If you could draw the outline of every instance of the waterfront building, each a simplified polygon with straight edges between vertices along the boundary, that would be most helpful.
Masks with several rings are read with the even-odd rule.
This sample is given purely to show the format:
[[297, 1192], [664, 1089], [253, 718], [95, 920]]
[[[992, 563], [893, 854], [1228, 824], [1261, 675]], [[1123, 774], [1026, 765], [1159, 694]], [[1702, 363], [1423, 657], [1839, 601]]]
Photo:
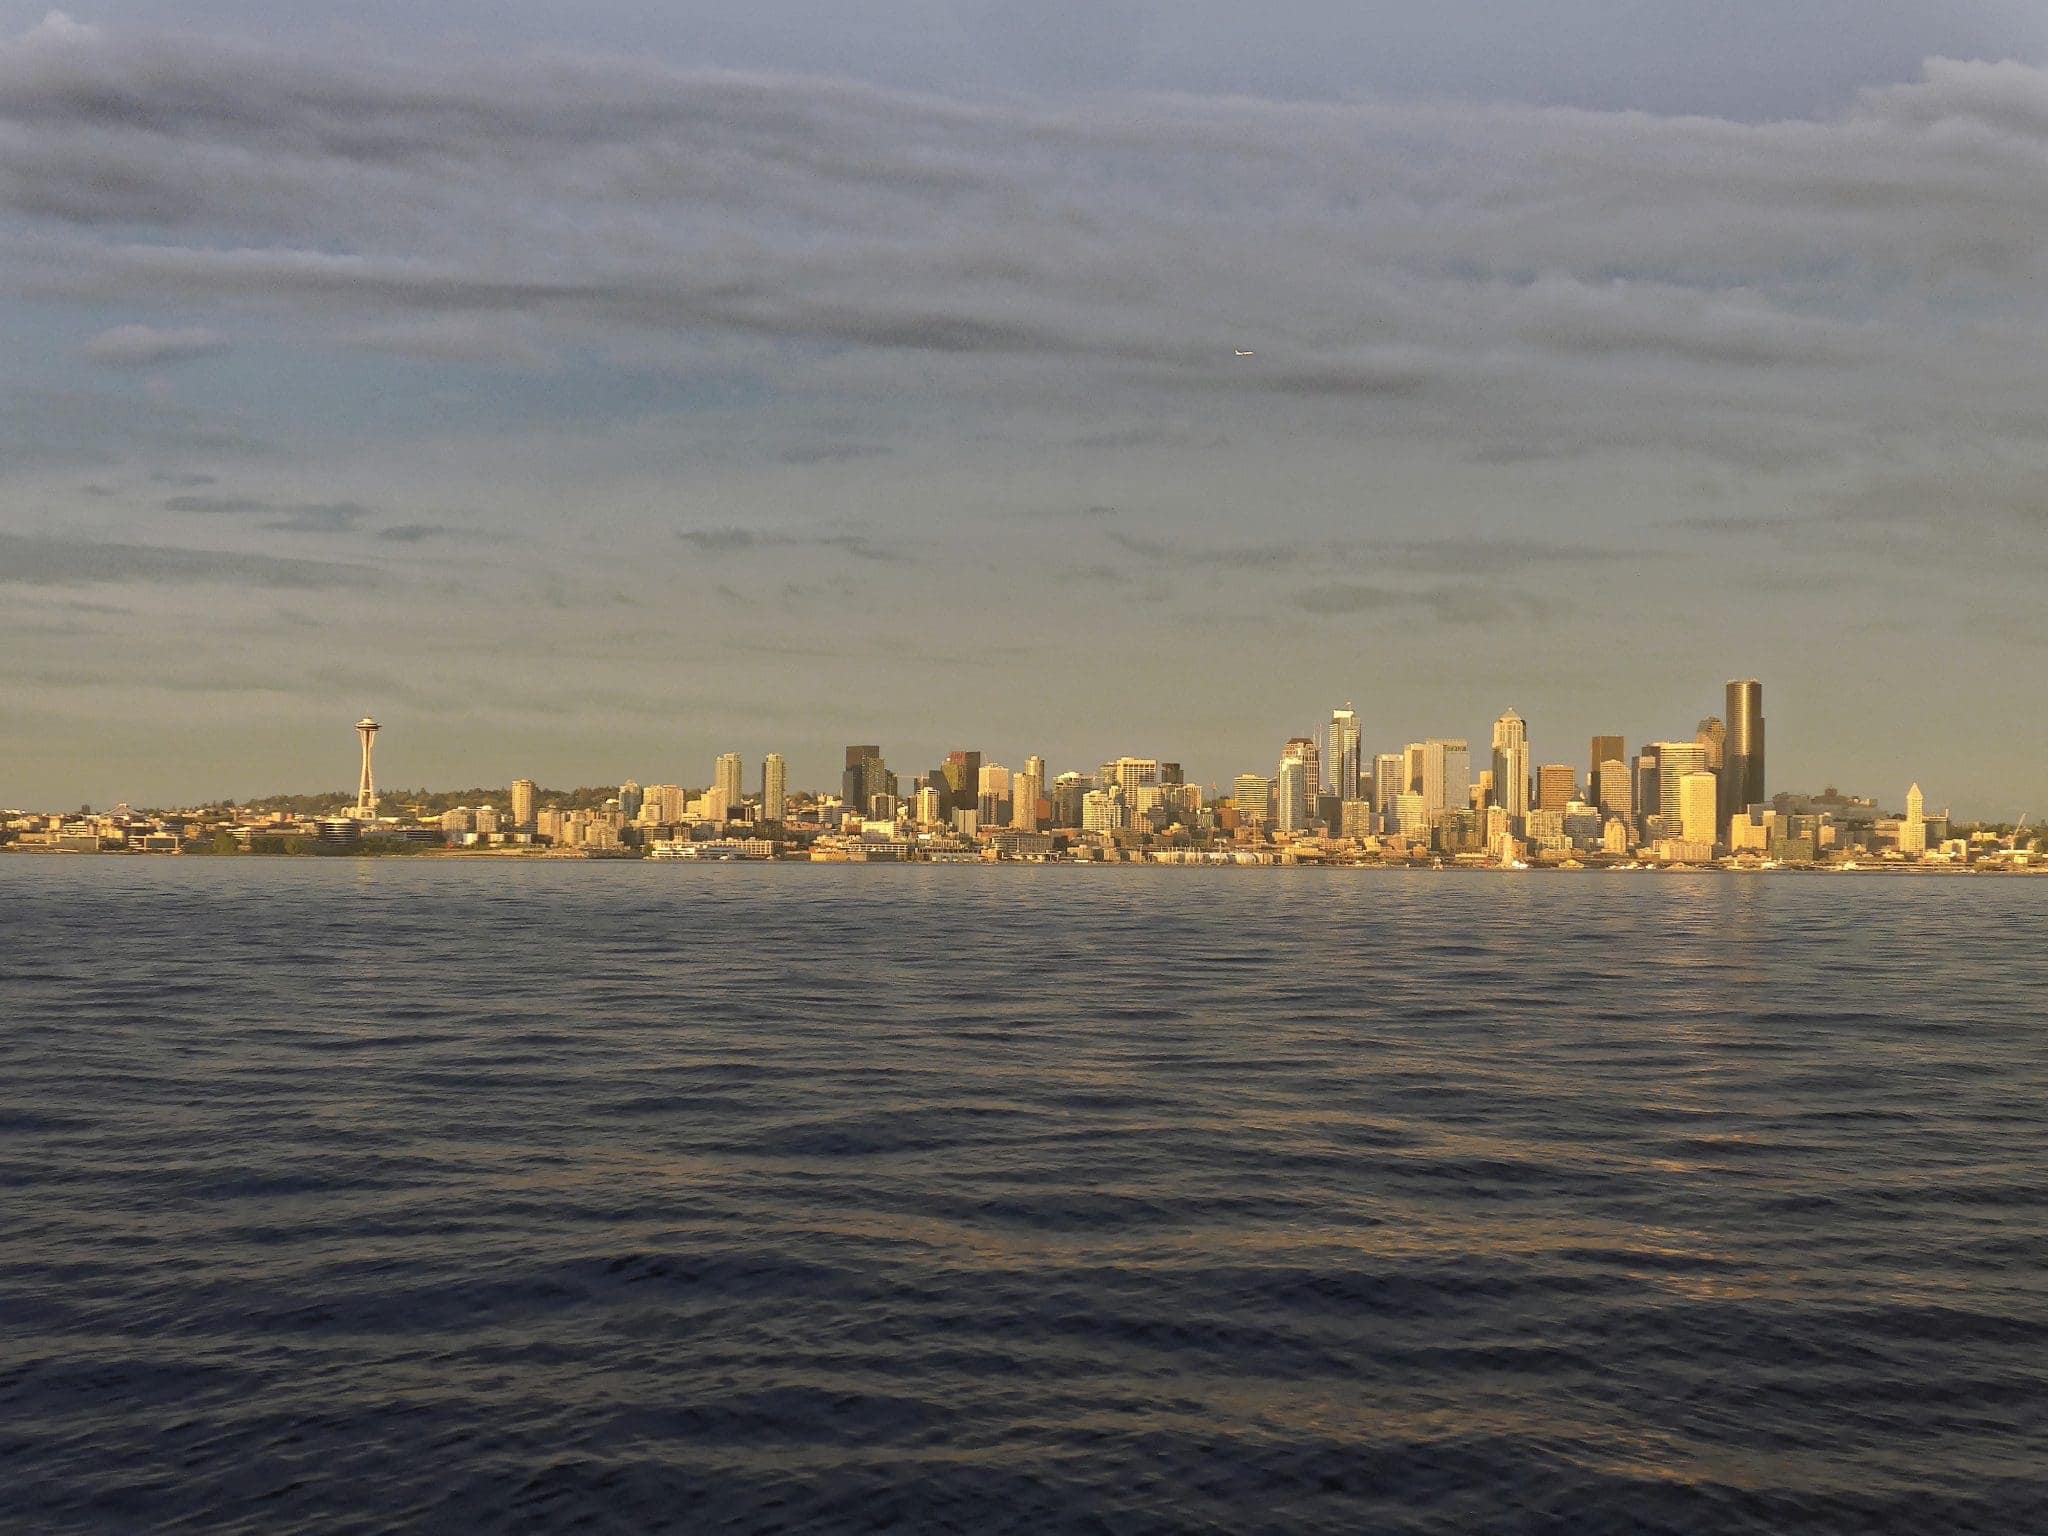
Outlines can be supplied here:
[[1518, 827], [1529, 810], [1529, 766], [1526, 723], [1511, 707], [1494, 722], [1492, 737], [1491, 800], [1505, 811], [1512, 825]]
[[1726, 739], [1718, 814], [1724, 827], [1738, 810], [1766, 802], [1765, 749], [1765, 725], [1760, 682], [1751, 680], [1730, 680], [1726, 685]]

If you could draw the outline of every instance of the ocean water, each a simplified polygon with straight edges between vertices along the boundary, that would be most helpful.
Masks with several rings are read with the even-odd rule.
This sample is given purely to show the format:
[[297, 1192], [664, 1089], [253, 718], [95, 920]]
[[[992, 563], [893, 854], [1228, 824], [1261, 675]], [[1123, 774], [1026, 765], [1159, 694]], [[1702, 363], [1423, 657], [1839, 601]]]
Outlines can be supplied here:
[[2048, 1522], [2048, 880], [1780, 877], [0, 857], [0, 1528], [25, 1531], [1538, 1532], [2031, 1532]]

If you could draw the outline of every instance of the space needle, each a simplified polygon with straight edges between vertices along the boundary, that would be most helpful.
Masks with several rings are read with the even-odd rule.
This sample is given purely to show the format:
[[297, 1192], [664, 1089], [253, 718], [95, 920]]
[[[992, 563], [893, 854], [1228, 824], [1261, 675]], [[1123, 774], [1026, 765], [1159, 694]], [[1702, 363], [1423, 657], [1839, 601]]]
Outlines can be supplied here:
[[358, 799], [354, 814], [358, 820], [375, 819], [378, 799], [376, 792], [373, 769], [373, 751], [375, 735], [379, 729], [379, 722], [367, 716], [357, 722], [355, 728], [360, 737], [362, 752]]

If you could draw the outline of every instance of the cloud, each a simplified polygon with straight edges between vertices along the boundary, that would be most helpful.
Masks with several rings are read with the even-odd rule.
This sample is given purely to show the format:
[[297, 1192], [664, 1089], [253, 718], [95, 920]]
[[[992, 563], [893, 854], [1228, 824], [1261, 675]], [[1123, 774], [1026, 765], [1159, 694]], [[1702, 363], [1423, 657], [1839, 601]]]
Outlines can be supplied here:
[[349, 531], [373, 515], [373, 509], [354, 501], [316, 502], [281, 502], [255, 497], [183, 494], [165, 498], [163, 508], [173, 512], [211, 516], [246, 516], [264, 519], [260, 524], [265, 530], [301, 533], [337, 533]]
[[[1303, 404], [1457, 439], [1468, 453], [1538, 457], [1659, 446], [1771, 469], [1841, 452], [1846, 433], [2030, 430], [2039, 337], [1959, 316], [2022, 317], [2048, 275], [2047, 74], [2023, 66], [1930, 61], [1919, 80], [1866, 93], [1829, 118], [1752, 123], [1524, 105], [1418, 101], [1290, 102], [1100, 92], [1074, 101], [954, 100], [816, 77], [681, 71], [611, 58], [419, 64], [194, 39], [67, 36], [63, 46], [0, 45], [0, 205], [15, 215], [0, 267], [31, 292], [327, 319], [347, 344], [499, 366], [532, 366], [537, 327], [569, 344], [735, 343], [767, 370], [803, 368], [851, 352], [975, 362], [977, 388], [1058, 367], [1075, 402], [1121, 389]], [[197, 346], [214, 333], [153, 332], [125, 346]], [[791, 449], [790, 462], [834, 462], [868, 445]], [[1160, 429], [1144, 424], [1088, 437], [1127, 447]]]
[[1319, 616], [1342, 616], [1423, 611], [1442, 623], [1456, 625], [1525, 624], [1545, 611], [1542, 602], [1530, 594], [1477, 587], [1439, 587], [1423, 589], [1342, 582], [1306, 587], [1294, 595], [1300, 609]]
[[783, 451], [779, 456], [781, 462], [792, 465], [845, 462], [881, 456], [893, 451], [883, 444], [843, 443], [794, 448]]
[[115, 367], [146, 367], [167, 365], [217, 355], [226, 350], [226, 341], [216, 332], [203, 328], [161, 330], [144, 325], [124, 325], [104, 331], [85, 343], [85, 354], [92, 361]]
[[677, 536], [703, 556], [713, 558], [766, 548], [784, 549], [811, 548], [838, 552], [865, 561], [881, 563], [905, 562], [908, 557], [875, 542], [866, 536], [845, 532], [808, 534], [783, 531], [757, 531], [739, 527], [714, 527], [679, 531]]
[[0, 532], [0, 584], [30, 586], [108, 585], [113, 584], [251, 586], [292, 591], [340, 586], [371, 575], [364, 567], [344, 563], [280, 558], [243, 551], [216, 551]]

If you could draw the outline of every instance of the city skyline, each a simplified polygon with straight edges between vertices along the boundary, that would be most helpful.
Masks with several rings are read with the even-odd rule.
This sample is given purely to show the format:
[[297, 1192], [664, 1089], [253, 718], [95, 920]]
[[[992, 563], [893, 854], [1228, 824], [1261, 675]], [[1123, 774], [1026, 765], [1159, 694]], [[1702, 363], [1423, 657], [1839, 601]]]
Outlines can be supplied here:
[[119, 0], [68, 15], [0, 1], [0, 272], [10, 365], [0, 397], [0, 791], [8, 799], [195, 797], [327, 782], [322, 736], [337, 695], [385, 720], [414, 781], [449, 782], [509, 759], [550, 778], [692, 757], [699, 743], [782, 750], [807, 782], [850, 740], [1006, 742], [1070, 762], [1132, 740], [1176, 743], [1205, 781], [1265, 762], [1269, 722], [1307, 730], [1347, 696], [1382, 741], [1462, 733], [1479, 763], [1504, 700], [1529, 717], [1537, 760], [1577, 763], [1592, 731], [1687, 735], [1725, 674], [1769, 676], [1785, 721], [1771, 754], [1789, 780], [1939, 778], [1956, 807], [2007, 817], [2036, 804], [2048, 719], [2012, 704], [2015, 676], [2039, 644], [2038, 486], [2048, 465], [2037, 311], [2047, 257], [2048, 25], [2037, 7], [1979, 3], [1843, 26], [1820, 0], [1743, 7], [1742, 48], [1714, 54], [1680, 18], [1568, 3], [1535, 24], [1466, 8], [1315, 5], [1255, 24], [1221, 6], [1062, 5], [1033, 27], [983, 5], [890, 1], [862, 22], [790, 0], [748, 9], [580, 7], [575, 26], [464, 2], [352, 26], [246, 0]]

